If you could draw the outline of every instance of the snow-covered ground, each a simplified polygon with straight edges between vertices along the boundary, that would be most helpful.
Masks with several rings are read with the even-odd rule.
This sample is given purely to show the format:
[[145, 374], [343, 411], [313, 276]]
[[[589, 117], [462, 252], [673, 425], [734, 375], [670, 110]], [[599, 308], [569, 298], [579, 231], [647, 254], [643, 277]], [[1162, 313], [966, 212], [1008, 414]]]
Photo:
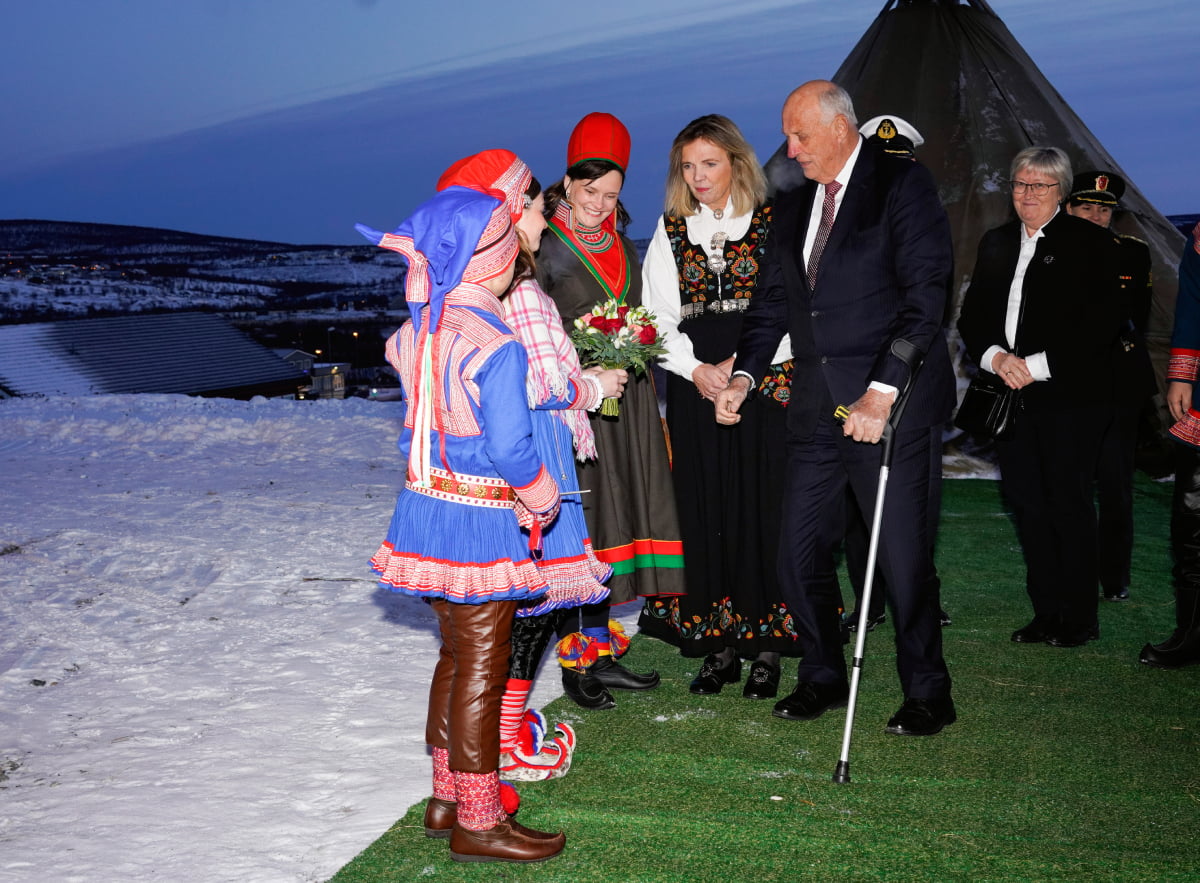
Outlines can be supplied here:
[[[0, 402], [0, 881], [324, 881], [428, 793], [428, 766], [423, 741], [426, 690], [435, 650], [434, 624], [422, 603], [377, 590], [366, 564], [385, 531], [403, 474], [394, 443], [399, 430], [397, 405], [363, 400], [242, 402], [172, 396], [102, 396]], [[561, 692], [551, 670], [539, 679], [533, 702], [543, 705]]]

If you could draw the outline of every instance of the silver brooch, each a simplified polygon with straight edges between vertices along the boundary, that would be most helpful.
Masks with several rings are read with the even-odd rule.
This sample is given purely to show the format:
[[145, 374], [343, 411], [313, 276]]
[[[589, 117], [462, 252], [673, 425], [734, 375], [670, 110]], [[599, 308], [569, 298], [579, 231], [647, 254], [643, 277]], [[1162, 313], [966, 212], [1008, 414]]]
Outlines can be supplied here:
[[724, 257], [723, 250], [728, 236], [723, 232], [719, 232], [714, 234], [710, 242], [710, 249], [712, 253], [707, 260], [708, 269], [715, 274], [720, 274], [727, 268], [727, 262]]

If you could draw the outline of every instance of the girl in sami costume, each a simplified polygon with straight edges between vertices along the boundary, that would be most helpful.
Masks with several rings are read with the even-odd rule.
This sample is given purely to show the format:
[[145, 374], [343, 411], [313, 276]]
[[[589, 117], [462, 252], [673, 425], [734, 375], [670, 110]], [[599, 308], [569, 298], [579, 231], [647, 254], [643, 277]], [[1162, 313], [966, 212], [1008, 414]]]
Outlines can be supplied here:
[[407, 472], [386, 539], [370, 562], [384, 588], [425, 599], [435, 612], [442, 642], [430, 689], [426, 736], [433, 757], [433, 796], [425, 811], [425, 832], [429, 837], [448, 838], [452, 857], [460, 861], [541, 861], [560, 853], [565, 836], [529, 830], [510, 818], [516, 804], [502, 805], [499, 775], [499, 711], [508, 671], [512, 622], [516, 608], [544, 596], [549, 587], [531, 557], [543, 528], [552, 522], [559, 508], [559, 488], [536, 452], [524, 391], [527, 362], [524, 349], [501, 321], [499, 299], [512, 283], [519, 242], [503, 197], [452, 186], [425, 203], [391, 235], [358, 227], [371, 240], [407, 257], [406, 296], [412, 317], [387, 343], [387, 357], [401, 378], [405, 414], [399, 447], [407, 462]]
[[[615, 661], [629, 643], [610, 621], [609, 606], [651, 596], [684, 594], [683, 551], [670, 474], [668, 449], [652, 375], [648, 373], [629, 378], [618, 417], [590, 415], [597, 453], [596, 461], [576, 464], [585, 515], [598, 557], [613, 566], [609, 602], [581, 606], [577, 628], [560, 630], [559, 652], [565, 692], [576, 702], [588, 708], [607, 708], [616, 705], [608, 689], [650, 689], [660, 681], [657, 673], [636, 674]], [[629, 220], [619, 198], [629, 157], [630, 137], [624, 125], [609, 113], [591, 113], [578, 123], [568, 141], [566, 175], [545, 194], [550, 223], [538, 256], [537, 281], [553, 300], [566, 325], [611, 297], [631, 307], [641, 306], [641, 280], [636, 249], [618, 229]]]
[[[535, 672], [555, 631], [568, 609], [604, 601], [609, 593], [604, 584], [613, 569], [596, 558], [587, 531], [580, 494], [569, 492], [577, 486], [574, 465], [576, 453], [582, 461], [596, 456], [594, 438], [586, 413], [599, 407], [604, 397], [620, 397], [628, 375], [623, 369], [582, 369], [554, 304], [531, 277], [518, 279], [501, 304], [501, 317], [524, 346], [530, 361], [525, 386], [536, 448], [563, 491], [559, 517], [542, 533], [543, 551], [537, 565], [551, 589], [538, 603], [518, 608], [513, 626], [510, 670], [500, 714], [500, 777], [516, 781], [545, 780], [566, 774], [575, 746], [574, 730], [566, 723], [558, 723], [551, 738], [542, 712], [526, 707]], [[501, 190], [524, 247], [536, 252], [546, 227], [542, 190], [525, 163], [508, 150], [489, 150], [469, 156], [451, 166], [438, 181], [438, 190], [457, 185], [485, 191]]]

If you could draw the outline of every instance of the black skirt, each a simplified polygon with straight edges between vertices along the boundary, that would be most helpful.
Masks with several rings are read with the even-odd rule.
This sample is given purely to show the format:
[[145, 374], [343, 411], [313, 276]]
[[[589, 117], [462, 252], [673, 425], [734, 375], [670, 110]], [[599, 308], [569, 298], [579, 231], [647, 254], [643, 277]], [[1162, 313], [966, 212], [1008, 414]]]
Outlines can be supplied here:
[[667, 420], [672, 442], [674, 491], [684, 543], [687, 596], [649, 599], [644, 606], [639, 623], [641, 631], [679, 646], [684, 656], [699, 656], [733, 646], [744, 656], [770, 650], [793, 656], [800, 655], [792, 619], [781, 599], [776, 575], [785, 459], [785, 407], [755, 395], [742, 407], [742, 421], [731, 427], [716, 423], [713, 403], [701, 398], [693, 382], [668, 373], [667, 390]]

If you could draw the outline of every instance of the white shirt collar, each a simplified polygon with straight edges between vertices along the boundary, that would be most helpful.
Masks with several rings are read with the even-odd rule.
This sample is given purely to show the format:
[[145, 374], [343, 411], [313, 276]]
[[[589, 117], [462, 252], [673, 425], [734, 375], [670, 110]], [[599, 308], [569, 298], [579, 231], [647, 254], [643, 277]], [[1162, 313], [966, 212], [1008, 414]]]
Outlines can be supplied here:
[[1051, 217], [1031, 235], [1027, 233], [1026, 225], [1022, 222], [1020, 223], [1021, 237], [1022, 243], [1032, 240], [1038, 239], [1044, 236], [1044, 229], [1057, 215], [1061, 209], [1060, 205]]
[[836, 181], [840, 184], [843, 192], [851, 177], [852, 173], [861, 152], [864, 141], [860, 133], [855, 146], [852, 152], [835, 178]]

